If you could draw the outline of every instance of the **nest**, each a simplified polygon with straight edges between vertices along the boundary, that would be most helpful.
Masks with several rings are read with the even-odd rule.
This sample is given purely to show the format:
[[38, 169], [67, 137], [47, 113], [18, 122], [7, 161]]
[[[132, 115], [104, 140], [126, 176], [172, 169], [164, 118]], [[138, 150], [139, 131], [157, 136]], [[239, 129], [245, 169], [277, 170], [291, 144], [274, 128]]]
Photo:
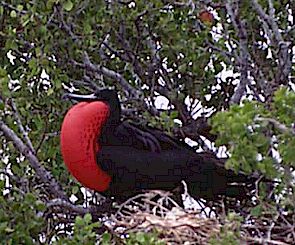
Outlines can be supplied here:
[[235, 239], [240, 239], [240, 244], [274, 244], [279, 245], [294, 244], [295, 238], [295, 226], [292, 220], [293, 215], [288, 221], [283, 217], [279, 217], [275, 222], [270, 218], [263, 217], [255, 220], [250, 216], [244, 218], [244, 223], [241, 224], [239, 220], [227, 220], [225, 213], [221, 214], [215, 211], [213, 217], [204, 214], [204, 207], [200, 207], [200, 209], [196, 211], [185, 210], [175, 202], [170, 193], [162, 191], [148, 191], [150, 192], [140, 194], [131, 198], [124, 203], [120, 205], [116, 213], [112, 215], [109, 221], [106, 225], [111, 233], [116, 237], [116, 241], [122, 241], [131, 234], [140, 232], [145, 233], [156, 233], [157, 237], [165, 244], [208, 244], [211, 239], [221, 240], [223, 235], [236, 234]]
[[145, 232], [143, 233], [156, 232], [159, 238], [166, 244], [207, 244], [210, 238], [218, 234], [221, 226], [216, 218], [209, 218], [201, 217], [200, 212], [193, 211], [189, 212], [183, 209], [171, 198], [171, 194], [163, 191], [151, 191], [151, 192], [140, 194], [130, 199], [120, 206], [116, 214], [111, 217], [113, 231], [121, 236], [125, 236], [130, 233]]

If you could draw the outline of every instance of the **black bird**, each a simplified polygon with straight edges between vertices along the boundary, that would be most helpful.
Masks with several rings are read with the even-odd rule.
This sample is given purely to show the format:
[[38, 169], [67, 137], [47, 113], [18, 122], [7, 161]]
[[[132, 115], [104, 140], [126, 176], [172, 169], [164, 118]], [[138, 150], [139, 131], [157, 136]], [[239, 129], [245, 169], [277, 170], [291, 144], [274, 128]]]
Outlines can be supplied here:
[[80, 102], [68, 112], [64, 120], [61, 132], [61, 147], [64, 160], [71, 173], [85, 186], [112, 196], [121, 200], [143, 190], [153, 189], [172, 190], [178, 187], [183, 179], [188, 184], [189, 192], [193, 197], [202, 198], [213, 200], [219, 199], [221, 195], [242, 199], [246, 197], [247, 190], [246, 184], [253, 183], [253, 178], [240, 173], [236, 174], [231, 170], [227, 170], [224, 166], [225, 160], [217, 158], [210, 153], [197, 153], [185, 143], [176, 139], [157, 129], [148, 127], [139, 127], [127, 121], [121, 121], [121, 108], [119, 99], [116, 91], [106, 89], [98, 91], [93, 95], [87, 96], [68, 94], [67, 97]]

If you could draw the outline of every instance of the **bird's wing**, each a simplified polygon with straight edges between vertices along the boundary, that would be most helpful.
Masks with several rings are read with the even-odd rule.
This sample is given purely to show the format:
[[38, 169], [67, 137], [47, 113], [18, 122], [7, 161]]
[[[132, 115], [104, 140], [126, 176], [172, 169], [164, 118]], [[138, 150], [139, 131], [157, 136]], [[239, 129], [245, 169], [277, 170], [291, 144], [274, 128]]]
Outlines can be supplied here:
[[116, 129], [115, 135], [119, 137], [126, 140], [137, 148], [147, 150], [153, 152], [159, 152], [164, 149], [177, 149], [182, 147], [182, 142], [179, 141], [171, 137], [162, 131], [155, 128], [145, 127], [133, 124], [127, 121], [123, 121]]

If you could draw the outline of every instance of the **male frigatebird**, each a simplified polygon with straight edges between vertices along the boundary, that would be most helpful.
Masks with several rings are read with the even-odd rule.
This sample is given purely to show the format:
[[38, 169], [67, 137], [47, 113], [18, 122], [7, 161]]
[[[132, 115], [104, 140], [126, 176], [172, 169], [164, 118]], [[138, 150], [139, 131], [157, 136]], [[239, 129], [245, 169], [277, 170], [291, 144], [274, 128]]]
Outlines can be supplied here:
[[116, 91], [107, 89], [98, 91], [93, 96], [85, 96], [68, 94], [67, 97], [80, 102], [72, 107], [67, 113], [62, 124], [61, 135], [61, 150], [64, 161], [72, 175], [82, 184], [91, 189], [111, 195], [119, 199], [125, 198], [139, 191], [153, 189], [172, 190], [180, 185], [183, 179], [188, 185], [190, 194], [195, 197], [200, 197], [210, 199], [217, 199], [219, 195], [245, 198], [245, 185], [238, 185], [254, 181], [242, 174], [236, 174], [231, 170], [224, 169], [224, 161], [215, 157], [210, 153], [197, 153], [185, 143], [175, 139], [158, 129], [146, 127], [139, 127], [127, 121], [121, 121], [121, 108], [119, 99]]

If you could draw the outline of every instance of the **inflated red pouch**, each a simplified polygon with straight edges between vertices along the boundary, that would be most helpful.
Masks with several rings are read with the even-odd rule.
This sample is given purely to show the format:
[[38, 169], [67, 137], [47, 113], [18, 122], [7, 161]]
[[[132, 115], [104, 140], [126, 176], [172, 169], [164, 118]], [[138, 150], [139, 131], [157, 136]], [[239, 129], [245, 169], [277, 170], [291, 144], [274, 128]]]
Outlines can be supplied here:
[[67, 113], [63, 121], [61, 131], [61, 151], [65, 164], [72, 175], [84, 186], [100, 192], [108, 189], [111, 179], [109, 175], [101, 169], [96, 161], [96, 153], [99, 151], [100, 147], [97, 140], [101, 132], [102, 127], [109, 116], [109, 109], [108, 105], [100, 101], [93, 102], [81, 102], [73, 106]]

